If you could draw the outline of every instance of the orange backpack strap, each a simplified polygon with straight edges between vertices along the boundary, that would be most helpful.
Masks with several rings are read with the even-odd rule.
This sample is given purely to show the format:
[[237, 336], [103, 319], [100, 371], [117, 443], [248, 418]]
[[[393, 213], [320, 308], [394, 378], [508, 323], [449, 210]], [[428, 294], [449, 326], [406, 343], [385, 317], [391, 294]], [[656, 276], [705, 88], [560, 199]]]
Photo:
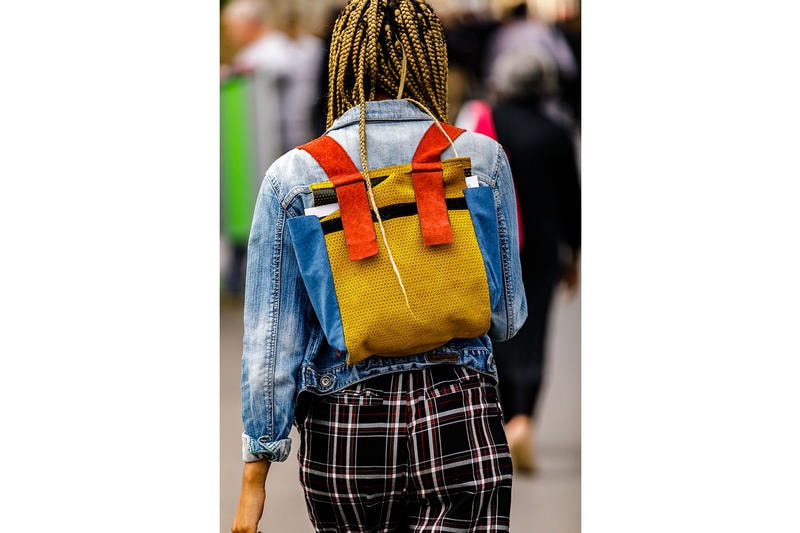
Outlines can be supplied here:
[[298, 147], [308, 152], [321, 166], [334, 186], [336, 191], [343, 229], [350, 259], [354, 261], [369, 257], [379, 253], [365, 184], [362, 175], [342, 146], [328, 135], [324, 135], [308, 143]]
[[466, 130], [444, 123], [439, 123], [450, 138], [444, 135], [435, 122], [429, 128], [423, 136], [414, 155], [412, 163], [412, 175], [415, 195], [424, 242], [425, 246], [450, 243], [453, 239], [452, 231], [447, 211], [444, 190], [442, 169], [441, 154], [451, 143], [450, 139], [454, 140]]

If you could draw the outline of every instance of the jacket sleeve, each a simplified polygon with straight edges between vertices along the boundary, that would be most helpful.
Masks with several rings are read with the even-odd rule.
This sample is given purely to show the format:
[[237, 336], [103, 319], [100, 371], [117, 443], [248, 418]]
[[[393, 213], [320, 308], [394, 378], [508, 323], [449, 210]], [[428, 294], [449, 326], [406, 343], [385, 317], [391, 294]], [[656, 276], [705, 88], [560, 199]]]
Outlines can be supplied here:
[[291, 442], [288, 436], [293, 421], [299, 369], [313, 331], [313, 323], [302, 315], [304, 309], [310, 309], [286, 225], [287, 213], [280, 201], [274, 177], [268, 170], [257, 199], [248, 246], [244, 312], [244, 330], [241, 380], [243, 433], [243, 458], [245, 462], [260, 460], [284, 461], [290, 452]]
[[503, 294], [492, 312], [492, 323], [489, 334], [494, 341], [503, 341], [512, 338], [522, 326], [528, 315], [526, 298], [522, 278], [519, 247], [519, 237], [516, 200], [513, 181], [509, 163], [504, 149], [498, 144], [493, 175], [494, 191], [497, 209], [498, 228], [503, 278]]

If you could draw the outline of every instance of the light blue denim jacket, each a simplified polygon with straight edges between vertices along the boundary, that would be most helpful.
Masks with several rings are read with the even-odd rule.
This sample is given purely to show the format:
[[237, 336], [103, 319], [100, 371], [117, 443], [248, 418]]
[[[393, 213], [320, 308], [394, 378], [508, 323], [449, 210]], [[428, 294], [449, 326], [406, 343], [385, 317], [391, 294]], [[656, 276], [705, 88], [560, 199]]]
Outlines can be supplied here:
[[[284, 461], [290, 452], [291, 441], [288, 437], [293, 421], [297, 396], [304, 391], [316, 394], [327, 394], [380, 374], [416, 369], [446, 361], [467, 366], [492, 377], [497, 377], [490, 339], [502, 341], [514, 336], [528, 315], [521, 276], [514, 190], [509, 165], [502, 147], [487, 136], [466, 131], [454, 141], [459, 156], [471, 156], [473, 174], [483, 186], [492, 187], [496, 203], [503, 275], [503, 296], [492, 311], [492, 324], [488, 335], [472, 339], [454, 339], [437, 349], [418, 355], [399, 358], [372, 357], [350, 366], [328, 346], [303, 285], [287, 225], [287, 219], [304, 215], [304, 209], [313, 205], [309, 184], [329, 179], [316, 162], [305, 150], [293, 149], [274, 162], [267, 171], [256, 203], [248, 249], [244, 320], [242, 372], [243, 461]], [[412, 103], [402, 100], [367, 101], [367, 135], [368, 161], [371, 169], [409, 163], [420, 139], [432, 122], [431, 118]], [[344, 147], [360, 169], [358, 122], [360, 108], [354, 107], [337, 119], [327, 133]], [[454, 157], [452, 145], [442, 155], [442, 160]]]

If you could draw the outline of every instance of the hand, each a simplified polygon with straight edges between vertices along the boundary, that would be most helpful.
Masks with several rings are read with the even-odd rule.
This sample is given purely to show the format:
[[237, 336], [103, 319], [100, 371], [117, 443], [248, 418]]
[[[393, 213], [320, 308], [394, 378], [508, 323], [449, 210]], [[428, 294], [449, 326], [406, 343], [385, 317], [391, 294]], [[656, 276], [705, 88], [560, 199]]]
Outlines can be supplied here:
[[232, 533], [262, 533], [256, 529], [263, 512], [266, 493], [264, 485], [269, 466], [267, 461], [245, 463], [243, 475], [241, 492], [238, 506], [231, 530]]

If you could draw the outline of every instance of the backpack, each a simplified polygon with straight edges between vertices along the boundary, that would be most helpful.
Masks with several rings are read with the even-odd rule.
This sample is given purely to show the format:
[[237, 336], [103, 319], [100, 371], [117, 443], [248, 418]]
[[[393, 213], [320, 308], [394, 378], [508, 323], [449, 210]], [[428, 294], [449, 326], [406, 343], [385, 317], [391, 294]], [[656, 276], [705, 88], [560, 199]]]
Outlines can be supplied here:
[[289, 219], [288, 225], [303, 283], [329, 345], [351, 365], [372, 356], [399, 357], [427, 352], [455, 338], [474, 338], [489, 332], [492, 311], [501, 296], [502, 276], [495, 200], [492, 187], [479, 187], [477, 178], [471, 176], [470, 157], [458, 157], [442, 161], [441, 154], [463, 130], [446, 124], [434, 123], [424, 134], [410, 163], [370, 170], [369, 176], [380, 219], [370, 209], [369, 193], [362, 174], [339, 143], [326, 134], [298, 148], [307, 151], [325, 172], [330, 180], [312, 184], [313, 206], [305, 210], [305, 215]]

